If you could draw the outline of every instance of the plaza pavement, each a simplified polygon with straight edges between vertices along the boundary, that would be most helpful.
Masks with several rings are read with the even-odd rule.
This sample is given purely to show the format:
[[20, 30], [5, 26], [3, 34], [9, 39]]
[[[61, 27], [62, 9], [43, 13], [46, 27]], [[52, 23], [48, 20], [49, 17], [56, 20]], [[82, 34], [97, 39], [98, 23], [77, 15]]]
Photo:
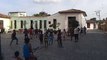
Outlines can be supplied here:
[[[89, 30], [87, 34], [85, 35], [83, 35], [79, 36], [79, 41], [76, 43], [75, 43], [73, 38], [73, 42], [72, 40], [71, 42], [69, 37], [65, 38], [68, 40], [64, 40], [63, 43], [63, 48], [59, 48], [57, 45], [57, 41], [54, 41], [54, 44], [50, 46], [47, 48], [46, 48], [42, 47], [42, 45], [39, 44], [39, 40], [35, 38], [31, 40], [31, 44], [32, 44], [34, 50], [34, 54], [37, 56], [38, 60], [107, 60], [107, 34], [105, 34], [105, 33], [98, 30]], [[23, 38], [23, 34], [17, 34], [19, 41], [19, 45], [16, 45], [15, 42], [17, 41], [13, 41], [13, 42], [12, 46], [9, 46], [10, 40], [11, 40], [10, 38], [10, 34], [2, 34], [2, 52], [4, 59], [5, 60], [14, 60], [13, 57], [14, 53], [16, 50], [20, 51], [20, 55], [23, 59], [22, 49], [24, 40]], [[39, 49], [36, 50], [34, 49], [38, 47], [41, 47], [43, 48]]]

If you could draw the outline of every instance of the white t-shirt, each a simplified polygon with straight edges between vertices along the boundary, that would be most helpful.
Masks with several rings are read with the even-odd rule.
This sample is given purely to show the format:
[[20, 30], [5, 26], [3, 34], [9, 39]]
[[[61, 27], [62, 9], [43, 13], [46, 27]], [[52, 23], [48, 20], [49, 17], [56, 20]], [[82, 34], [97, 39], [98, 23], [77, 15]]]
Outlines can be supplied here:
[[78, 28], [75, 28], [74, 30], [74, 34], [79, 34]]

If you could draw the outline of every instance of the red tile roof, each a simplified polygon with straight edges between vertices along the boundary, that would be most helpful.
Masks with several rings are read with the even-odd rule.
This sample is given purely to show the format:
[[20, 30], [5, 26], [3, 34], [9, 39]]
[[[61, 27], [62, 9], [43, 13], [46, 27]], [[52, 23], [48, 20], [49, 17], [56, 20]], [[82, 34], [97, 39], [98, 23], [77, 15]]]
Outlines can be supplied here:
[[58, 12], [62, 14], [63, 13], [83, 13], [85, 17], [86, 16], [87, 16], [86, 12], [81, 10], [74, 9], [70, 9], [68, 10], [60, 11]]
[[10, 16], [6, 15], [0, 13], [0, 18], [9, 18], [10, 20]]
[[96, 21], [92, 20], [88, 20], [85, 22], [90, 23], [96, 23]]

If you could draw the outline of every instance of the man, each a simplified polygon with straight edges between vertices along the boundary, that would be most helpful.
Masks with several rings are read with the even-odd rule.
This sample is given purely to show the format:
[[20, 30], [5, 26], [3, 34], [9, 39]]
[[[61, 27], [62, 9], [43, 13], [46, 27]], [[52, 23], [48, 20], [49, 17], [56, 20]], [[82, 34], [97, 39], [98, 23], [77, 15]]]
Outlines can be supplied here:
[[74, 29], [72, 28], [70, 28], [70, 32], [71, 40], [71, 42], [74, 35]]
[[78, 41], [79, 37], [78, 39], [79, 32], [79, 28], [75, 28], [74, 31], [75, 42], [79, 42]]
[[87, 30], [85, 26], [84, 25], [83, 31], [84, 29], [84, 34], [86, 34], [86, 30]]
[[62, 44], [62, 35], [61, 37], [62, 33], [61, 35], [61, 30], [58, 30], [57, 39], [58, 45], [59, 47], [63, 47]]
[[18, 45], [18, 38], [16, 36], [16, 31], [14, 29], [13, 32], [11, 36], [11, 40], [12, 39], [10, 43], [10, 46], [12, 44], [13, 40], [16, 40], [16, 44]]

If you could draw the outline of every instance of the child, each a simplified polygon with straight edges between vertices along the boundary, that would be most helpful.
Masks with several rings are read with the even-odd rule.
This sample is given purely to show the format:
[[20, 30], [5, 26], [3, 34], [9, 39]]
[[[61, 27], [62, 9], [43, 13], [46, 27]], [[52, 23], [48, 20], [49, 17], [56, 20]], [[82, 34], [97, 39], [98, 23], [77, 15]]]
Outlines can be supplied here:
[[16, 43], [18, 46], [18, 38], [16, 36], [16, 30], [13, 30], [13, 33], [11, 35], [11, 39], [12, 39], [10, 43], [10, 47], [11, 45], [14, 39], [15, 41], [16, 39]]
[[45, 48], [49, 47], [48, 46], [48, 37], [47, 32], [45, 32], [44, 36]]
[[62, 41], [61, 30], [58, 30], [57, 38], [58, 46], [60, 47], [64, 47], [62, 45]]
[[20, 58], [19, 55], [19, 51], [17, 51], [13, 54], [15, 55], [15, 59], [18, 60], [22, 60], [21, 56]]
[[30, 43], [30, 39], [29, 38], [25, 38], [25, 43], [23, 47], [23, 53], [25, 60], [37, 60], [37, 58], [38, 57], [34, 56], [31, 44]]
[[39, 35], [40, 44], [43, 44], [43, 32], [41, 31]]

